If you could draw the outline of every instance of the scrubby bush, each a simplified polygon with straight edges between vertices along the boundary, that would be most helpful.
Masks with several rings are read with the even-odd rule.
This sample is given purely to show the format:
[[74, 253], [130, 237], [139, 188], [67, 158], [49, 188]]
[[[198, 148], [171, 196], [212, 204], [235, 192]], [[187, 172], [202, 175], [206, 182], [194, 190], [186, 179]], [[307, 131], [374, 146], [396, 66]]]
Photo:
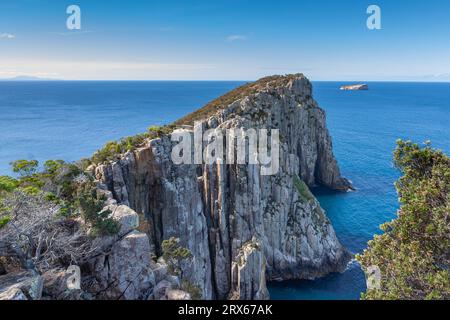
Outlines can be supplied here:
[[166, 262], [168, 266], [168, 271], [173, 274], [180, 276], [182, 273], [182, 263], [192, 258], [192, 254], [189, 249], [180, 246], [178, 238], [172, 237], [162, 242], [162, 246], [163, 258]]
[[[6, 194], [18, 189], [29, 196], [40, 197], [46, 201], [58, 206], [59, 209], [58, 216], [67, 218], [74, 217], [81, 215], [92, 228], [94, 235], [111, 235], [117, 233], [119, 228], [118, 223], [110, 217], [111, 211], [102, 211], [103, 207], [104, 199], [97, 198], [96, 188], [92, 178], [83, 172], [82, 167], [86, 165], [86, 162], [68, 163], [61, 160], [49, 160], [45, 162], [42, 171], [38, 171], [38, 162], [35, 160], [19, 160], [12, 163], [13, 167], [13, 171], [19, 174], [18, 180], [5, 176], [0, 177], [0, 192]], [[4, 206], [4, 202], [0, 199], [0, 211]]]
[[190, 294], [191, 298], [194, 300], [201, 300], [202, 298], [202, 291], [200, 287], [187, 280], [183, 280], [181, 284], [181, 289], [186, 292]]
[[107, 143], [104, 147], [95, 152], [91, 159], [92, 162], [96, 164], [102, 164], [108, 162], [115, 161], [119, 160], [121, 155], [127, 152], [132, 151], [138, 148], [143, 146], [147, 140], [157, 138], [162, 136], [162, 135], [171, 133], [175, 127], [172, 125], [167, 125], [165, 126], [151, 126], [146, 133], [136, 135], [123, 138], [117, 141], [111, 141]]
[[96, 191], [91, 184], [85, 184], [78, 189], [78, 191], [76, 203], [80, 210], [82, 216], [91, 226], [94, 235], [113, 235], [118, 233], [120, 227], [119, 223], [110, 217], [112, 211], [108, 210], [103, 210], [104, 204], [104, 199], [98, 199], [96, 196]]
[[305, 182], [298, 177], [298, 175], [294, 174], [293, 179], [293, 183], [302, 201], [306, 202], [314, 199], [314, 196], [313, 196]]
[[18, 188], [1, 199], [5, 207], [0, 213], [0, 256], [15, 258], [19, 260], [23, 268], [35, 270], [41, 272], [57, 267], [66, 267], [71, 264], [85, 262], [97, 249], [87, 236], [83, 226], [74, 220], [58, 217], [58, 206], [45, 200], [42, 193], [37, 195], [31, 195]]
[[190, 250], [179, 245], [179, 238], [172, 237], [168, 239], [163, 241], [162, 244], [163, 259], [164, 259], [168, 266], [168, 272], [177, 276], [182, 279], [181, 285], [181, 289], [189, 293], [192, 299], [198, 300], [202, 298], [202, 291], [199, 286], [194, 284], [188, 280], [183, 278], [183, 265], [192, 261], [193, 256]]
[[0, 193], [3, 192], [11, 192], [18, 187], [19, 183], [17, 180], [11, 177], [7, 176], [0, 176]]
[[356, 256], [365, 271], [375, 265], [381, 272], [381, 280], [380, 287], [371, 289], [362, 295], [362, 299], [450, 299], [450, 257], [449, 253], [450, 243], [450, 158], [440, 151], [432, 148], [428, 142], [423, 148], [409, 141], [398, 141], [394, 156], [395, 165], [404, 175], [395, 183], [401, 206], [396, 219], [381, 226], [384, 234], [375, 236], [362, 255]]

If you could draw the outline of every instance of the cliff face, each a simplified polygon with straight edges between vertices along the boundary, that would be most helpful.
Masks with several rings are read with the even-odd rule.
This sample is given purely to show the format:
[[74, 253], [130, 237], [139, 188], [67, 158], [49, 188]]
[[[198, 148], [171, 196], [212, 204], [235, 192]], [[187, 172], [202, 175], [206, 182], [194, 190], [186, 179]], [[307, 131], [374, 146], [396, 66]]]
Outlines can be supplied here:
[[203, 298], [262, 299], [269, 298], [265, 280], [302, 279], [311, 279], [336, 271], [342, 271], [349, 259], [349, 254], [338, 241], [332, 226], [317, 201], [306, 187], [320, 184], [330, 188], [344, 191], [351, 188], [350, 182], [341, 177], [337, 163], [333, 155], [331, 139], [326, 126], [324, 112], [312, 98], [311, 83], [302, 75], [266, 78], [225, 96], [220, 101], [225, 103], [211, 114], [201, 110], [196, 114], [208, 114], [201, 124], [204, 129], [229, 129], [233, 128], [280, 129], [280, 168], [276, 175], [260, 175], [260, 165], [224, 164], [220, 162], [210, 165], [175, 165], [171, 159], [171, 151], [174, 144], [168, 135], [149, 141], [147, 146], [126, 154], [117, 162], [95, 167], [96, 177], [101, 185], [111, 191], [115, 200], [144, 215], [149, 225], [150, 250], [160, 256], [162, 240], [172, 237], [179, 237], [181, 245], [190, 249], [194, 258], [192, 263], [183, 270], [183, 278], [197, 284], [202, 290]]

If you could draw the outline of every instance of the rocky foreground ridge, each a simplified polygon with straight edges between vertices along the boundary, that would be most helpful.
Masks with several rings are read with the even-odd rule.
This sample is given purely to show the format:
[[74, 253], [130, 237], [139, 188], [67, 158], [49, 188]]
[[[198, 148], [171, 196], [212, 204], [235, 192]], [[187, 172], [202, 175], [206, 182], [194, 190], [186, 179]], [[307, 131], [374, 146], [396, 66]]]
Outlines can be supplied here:
[[[172, 142], [170, 133], [145, 142], [143, 146], [122, 155], [117, 161], [95, 165], [89, 168], [90, 174], [95, 176], [99, 193], [106, 197], [105, 207], [120, 224], [120, 232], [117, 236], [97, 238], [96, 247], [103, 249], [81, 266], [82, 289], [69, 292], [60, 288], [67, 282], [66, 270], [43, 275], [15, 274], [21, 281], [9, 279], [10, 286], [5, 285], [9, 278], [4, 278], [2, 295], [11, 298], [36, 296], [35, 289], [53, 298], [136, 299], [193, 299], [193, 293], [186, 289], [186, 283], [204, 299], [269, 299], [266, 282], [270, 280], [312, 279], [344, 270], [351, 256], [337, 239], [333, 227], [308, 187], [319, 185], [344, 192], [352, 188], [350, 182], [341, 176], [337, 162], [333, 155], [331, 138], [326, 127], [325, 114], [312, 97], [312, 84], [301, 74], [292, 75], [267, 77], [234, 90], [175, 123], [178, 127], [175, 132], [193, 132], [189, 126], [199, 120], [203, 129], [280, 129], [280, 166], [276, 175], [261, 175], [259, 164], [227, 164], [219, 161], [213, 164], [174, 164], [171, 159]], [[176, 276], [168, 270], [167, 262], [163, 258], [163, 240], [179, 238], [179, 245], [189, 250], [191, 258], [189, 263], [184, 263]]]

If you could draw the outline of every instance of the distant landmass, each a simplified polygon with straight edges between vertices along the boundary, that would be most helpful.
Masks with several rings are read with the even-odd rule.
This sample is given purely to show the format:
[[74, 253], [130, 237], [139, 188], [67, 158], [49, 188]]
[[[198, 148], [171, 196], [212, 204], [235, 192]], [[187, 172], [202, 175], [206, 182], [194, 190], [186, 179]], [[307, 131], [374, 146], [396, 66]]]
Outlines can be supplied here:
[[18, 76], [11, 78], [0, 79], [0, 81], [52, 81], [57, 80], [59, 79], [45, 78], [37, 77], [33, 76], [21, 75], [22, 76]]

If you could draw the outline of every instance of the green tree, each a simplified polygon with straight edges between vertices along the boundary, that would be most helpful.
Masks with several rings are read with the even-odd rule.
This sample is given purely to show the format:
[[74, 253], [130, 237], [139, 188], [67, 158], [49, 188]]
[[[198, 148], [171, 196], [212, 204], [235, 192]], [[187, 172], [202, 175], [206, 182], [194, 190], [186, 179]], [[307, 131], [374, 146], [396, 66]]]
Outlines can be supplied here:
[[178, 238], [172, 237], [163, 241], [162, 244], [163, 258], [166, 262], [168, 266], [168, 271], [178, 276], [182, 275], [182, 263], [192, 258], [192, 254], [189, 249], [180, 246]]
[[188, 249], [183, 247], [179, 245], [180, 239], [173, 237], [163, 241], [162, 244], [163, 258], [167, 264], [169, 273], [171, 273], [181, 278], [182, 280], [181, 285], [181, 289], [189, 293], [192, 299], [197, 300], [202, 299], [202, 291], [200, 287], [186, 279], [183, 279], [183, 264], [191, 262], [193, 257], [191, 251]]
[[449, 269], [450, 265], [450, 223], [449, 219], [450, 207], [450, 158], [441, 151], [433, 149], [428, 142], [422, 147], [409, 141], [403, 141], [399, 140], [394, 155], [394, 164], [404, 174], [395, 184], [398, 193], [401, 206], [396, 219], [381, 226], [384, 234], [375, 236], [368, 244], [368, 248], [357, 258], [364, 270], [368, 270], [372, 265], [378, 267], [381, 272], [381, 280], [380, 287], [369, 290], [362, 295], [362, 299], [450, 299]]
[[39, 163], [37, 160], [17, 160], [11, 163], [11, 164], [13, 172], [18, 174], [23, 177], [28, 176], [30, 176], [36, 173]]
[[120, 228], [119, 223], [110, 217], [112, 211], [108, 210], [103, 210], [104, 204], [104, 199], [98, 199], [96, 196], [96, 191], [91, 184], [85, 184], [78, 189], [77, 199], [76, 202], [83, 218], [92, 226], [94, 235], [114, 235], [118, 233]]
[[47, 160], [44, 164], [44, 172], [50, 175], [55, 175], [58, 171], [65, 163], [63, 160]]

